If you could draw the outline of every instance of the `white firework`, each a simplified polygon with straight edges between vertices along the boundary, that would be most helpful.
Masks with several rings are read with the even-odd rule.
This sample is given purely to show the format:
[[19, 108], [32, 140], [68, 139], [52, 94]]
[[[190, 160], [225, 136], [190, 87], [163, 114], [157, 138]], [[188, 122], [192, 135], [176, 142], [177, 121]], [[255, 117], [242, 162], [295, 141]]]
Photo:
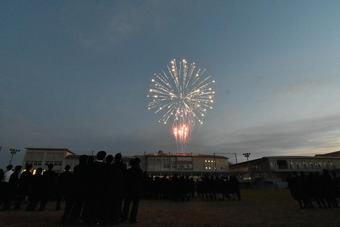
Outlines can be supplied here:
[[196, 123], [203, 124], [204, 119], [208, 111], [213, 108], [215, 92], [214, 87], [215, 82], [205, 69], [200, 69], [194, 62], [190, 63], [183, 58], [180, 62], [173, 58], [167, 66], [167, 70], [160, 73], [155, 73], [151, 81], [148, 97], [150, 101], [147, 108], [160, 116], [159, 122], [163, 124], [172, 123], [172, 132], [177, 142], [183, 144], [187, 142], [190, 136], [193, 127]]

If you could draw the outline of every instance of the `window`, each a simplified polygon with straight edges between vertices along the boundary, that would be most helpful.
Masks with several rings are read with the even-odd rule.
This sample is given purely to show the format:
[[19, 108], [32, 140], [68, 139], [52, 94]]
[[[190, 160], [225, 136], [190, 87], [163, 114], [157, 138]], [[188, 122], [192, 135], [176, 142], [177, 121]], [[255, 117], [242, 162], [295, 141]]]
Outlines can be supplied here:
[[41, 166], [42, 165], [42, 161], [33, 161], [33, 166]]
[[288, 169], [288, 164], [286, 160], [277, 160], [277, 163], [278, 169]]

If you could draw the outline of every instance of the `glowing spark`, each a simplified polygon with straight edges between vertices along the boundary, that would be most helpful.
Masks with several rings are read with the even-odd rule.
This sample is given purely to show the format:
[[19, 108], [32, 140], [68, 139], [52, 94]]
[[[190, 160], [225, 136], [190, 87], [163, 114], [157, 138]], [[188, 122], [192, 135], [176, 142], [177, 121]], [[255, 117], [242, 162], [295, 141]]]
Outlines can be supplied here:
[[214, 88], [215, 82], [210, 75], [208, 75], [205, 69], [199, 69], [196, 63], [191, 63], [185, 59], [178, 61], [173, 58], [167, 66], [167, 70], [160, 73], [155, 73], [153, 78], [152, 78], [148, 96], [149, 100], [148, 108], [161, 116], [159, 122], [165, 124], [171, 121], [172, 127], [172, 133], [176, 140], [176, 142], [182, 145], [187, 143], [190, 137], [191, 132], [196, 122], [203, 125], [203, 121], [206, 114], [207, 110], [213, 109], [212, 105], [213, 105], [215, 94]]

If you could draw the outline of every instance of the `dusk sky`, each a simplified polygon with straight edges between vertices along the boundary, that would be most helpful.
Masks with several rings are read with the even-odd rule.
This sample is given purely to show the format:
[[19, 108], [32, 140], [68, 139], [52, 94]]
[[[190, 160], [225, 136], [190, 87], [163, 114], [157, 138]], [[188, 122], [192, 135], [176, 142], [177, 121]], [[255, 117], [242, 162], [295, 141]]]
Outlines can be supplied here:
[[[158, 116], [147, 110], [147, 92], [153, 73], [162, 71], [172, 58], [185, 58], [208, 70], [216, 81], [216, 93], [214, 109], [208, 113], [205, 124], [195, 127], [187, 151], [196, 153], [237, 152], [241, 161], [243, 152], [251, 152], [251, 158], [276, 155], [310, 155], [340, 150], [340, 1], [274, 1], [235, 1], [188, 1], [126, 1], [0, 1], [0, 144], [3, 148], [0, 154], [0, 167], [4, 167], [9, 158], [8, 147], [66, 147], [77, 153], [81, 154], [102, 149], [111, 153], [122, 152], [124, 156], [161, 150], [172, 152], [177, 150], [168, 128], [158, 123]], [[23, 153], [15, 157], [15, 163], [21, 163]]]

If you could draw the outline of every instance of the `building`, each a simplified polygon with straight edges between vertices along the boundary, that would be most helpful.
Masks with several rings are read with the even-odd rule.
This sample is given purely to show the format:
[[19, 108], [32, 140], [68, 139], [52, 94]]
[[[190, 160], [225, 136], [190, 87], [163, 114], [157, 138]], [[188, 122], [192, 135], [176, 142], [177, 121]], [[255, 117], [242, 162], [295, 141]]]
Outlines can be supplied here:
[[[141, 159], [141, 168], [148, 173], [155, 175], [170, 175], [174, 174], [183, 175], [200, 175], [210, 173], [225, 174], [229, 169], [229, 165], [228, 158], [223, 156], [188, 153], [167, 153], [160, 151], [156, 153], [148, 153], [143, 155], [131, 156], [123, 156], [123, 161], [128, 164], [130, 159], [137, 157]], [[72, 169], [79, 163], [79, 156], [66, 148], [26, 148], [26, 155], [25, 153], [23, 164], [32, 164], [34, 169], [41, 167], [45, 169], [47, 164], [54, 164], [54, 171], [61, 172], [66, 165], [70, 165]]]
[[340, 171], [340, 156], [337, 157], [324, 155], [318, 155], [316, 156], [275, 156], [265, 157], [231, 165], [230, 168], [230, 172], [233, 173], [238, 174], [240, 178], [245, 181], [249, 181], [259, 186], [272, 186], [281, 188], [287, 186], [286, 179], [290, 173], [307, 172], [320, 172], [324, 169], [332, 171]]
[[141, 166], [147, 173], [155, 175], [171, 175], [175, 174], [184, 175], [196, 175], [196, 176], [209, 173], [214, 173], [221, 174], [229, 172], [229, 165], [228, 158], [223, 156], [189, 153], [168, 153], [160, 151], [157, 153], [149, 153], [142, 156], [138, 156], [141, 160]]
[[340, 157], [340, 151], [336, 151], [334, 152], [322, 154], [317, 154], [314, 156], [319, 157]]
[[34, 169], [41, 168], [46, 169], [46, 165], [49, 164], [53, 164], [54, 166], [54, 170], [58, 172], [64, 171], [63, 170], [66, 164], [66, 160], [68, 156], [71, 156], [75, 154], [67, 148], [25, 148], [26, 152], [24, 156], [23, 165], [30, 164], [32, 164], [33, 168]]

